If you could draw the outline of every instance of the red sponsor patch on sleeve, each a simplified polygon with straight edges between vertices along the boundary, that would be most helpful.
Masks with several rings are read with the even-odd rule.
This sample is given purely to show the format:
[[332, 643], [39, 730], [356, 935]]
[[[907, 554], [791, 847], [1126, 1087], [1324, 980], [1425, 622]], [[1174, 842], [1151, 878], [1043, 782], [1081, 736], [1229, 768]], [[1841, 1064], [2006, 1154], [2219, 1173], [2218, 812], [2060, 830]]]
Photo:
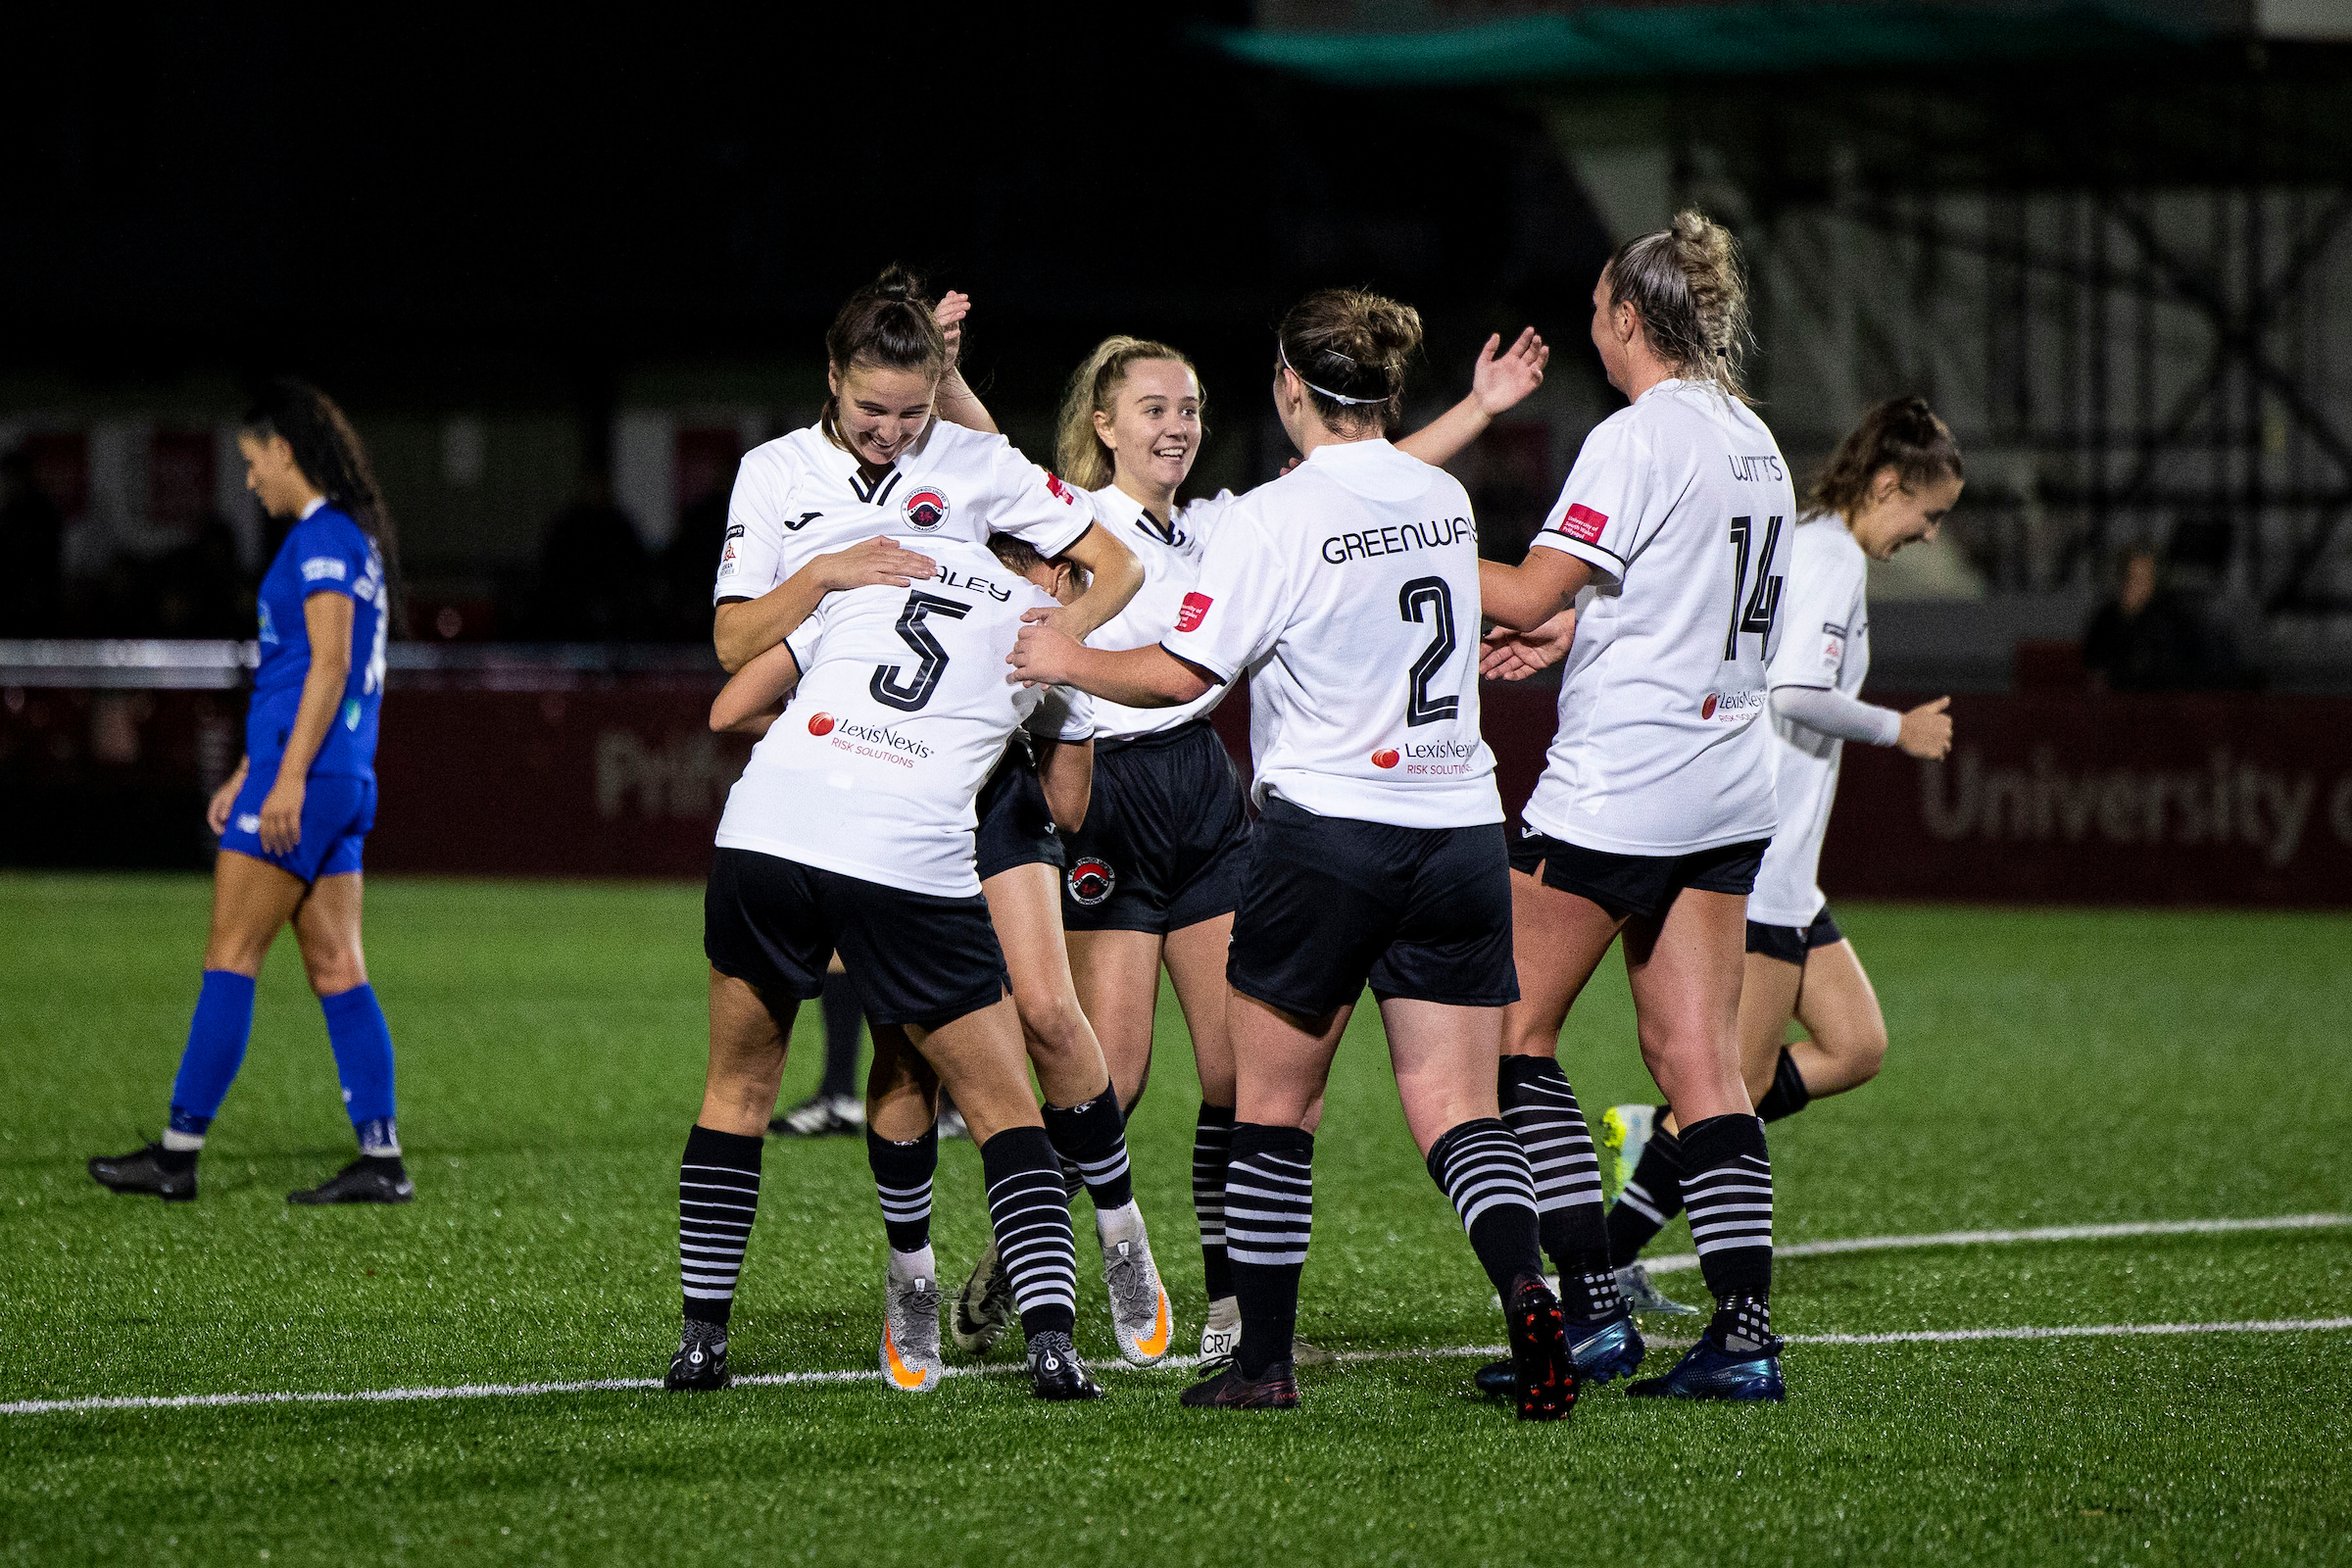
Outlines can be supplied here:
[[1183, 599], [1175, 623], [1175, 631], [1188, 634], [1198, 629], [1212, 605], [1211, 597], [1196, 592], [1188, 592]]
[[1596, 544], [1608, 520], [1606, 515], [1581, 504], [1571, 504], [1558, 531], [1587, 544]]
[[1046, 480], [1049, 491], [1062, 501], [1064, 505], [1075, 505], [1075, 498], [1072, 492], [1058, 476], [1049, 471]]

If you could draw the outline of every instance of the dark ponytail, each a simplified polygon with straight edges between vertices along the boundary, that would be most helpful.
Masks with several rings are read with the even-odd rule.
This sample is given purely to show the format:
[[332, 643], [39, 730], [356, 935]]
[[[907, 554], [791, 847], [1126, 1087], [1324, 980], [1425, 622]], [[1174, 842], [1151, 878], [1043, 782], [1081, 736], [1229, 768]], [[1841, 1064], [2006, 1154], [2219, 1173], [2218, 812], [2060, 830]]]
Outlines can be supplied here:
[[1311, 405], [1329, 429], [1348, 432], [1387, 425], [1397, 416], [1409, 362], [1422, 343], [1422, 324], [1416, 310], [1366, 289], [1324, 289], [1302, 299], [1286, 314], [1278, 330], [1278, 363], [1288, 367], [1307, 388]]
[[[944, 373], [948, 356], [946, 339], [933, 315], [934, 303], [924, 294], [920, 278], [895, 263], [844, 304], [824, 338], [831, 369], [844, 375], [855, 366], [915, 371], [935, 378]], [[820, 420], [827, 437], [840, 445], [836, 427], [836, 399], [829, 391]]]
[[246, 412], [240, 428], [260, 441], [275, 436], [285, 439], [304, 477], [333, 505], [348, 514], [376, 545], [385, 570], [386, 597], [383, 611], [393, 631], [402, 631], [399, 555], [396, 525], [377, 484], [367, 450], [342, 410], [320, 390], [295, 377], [282, 377], [270, 381]]
[[1938, 481], [1965, 477], [1960, 450], [1948, 426], [1916, 395], [1886, 400], [1871, 409], [1840, 444], [1806, 494], [1808, 512], [1838, 514], [1850, 520], [1865, 500], [1879, 472], [1891, 467], [1906, 493]]

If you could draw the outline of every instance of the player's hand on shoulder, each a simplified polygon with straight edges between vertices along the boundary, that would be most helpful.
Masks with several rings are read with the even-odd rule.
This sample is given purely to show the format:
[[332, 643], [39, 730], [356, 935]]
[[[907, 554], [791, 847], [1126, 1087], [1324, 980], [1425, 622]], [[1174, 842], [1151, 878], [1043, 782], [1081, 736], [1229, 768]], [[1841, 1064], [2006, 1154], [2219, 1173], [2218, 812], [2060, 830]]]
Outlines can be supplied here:
[[972, 308], [969, 296], [959, 291], [950, 291], [944, 295], [935, 307], [934, 317], [946, 339], [947, 349], [947, 369], [952, 372], [958, 365], [963, 322]]
[[1507, 348], [1502, 348], [1499, 334], [1492, 334], [1479, 356], [1473, 369], [1473, 393], [1482, 412], [1491, 417], [1507, 411], [1535, 391], [1543, 381], [1551, 350], [1531, 325]]
[[1060, 684], [1066, 679], [1079, 645], [1056, 620], [1060, 608], [1039, 607], [1024, 612], [1023, 622], [1006, 662], [1014, 670], [1007, 680], [1029, 686]]
[[1902, 713], [1896, 745], [1907, 755], [1925, 760], [1940, 760], [1948, 755], [1952, 742], [1953, 722], [1947, 710], [1951, 699], [1945, 696]]
[[937, 575], [937, 564], [930, 558], [906, 549], [888, 537], [878, 536], [846, 549], [816, 558], [820, 584], [830, 593], [872, 585], [908, 586], [913, 579], [927, 579]]
[[1485, 679], [1523, 680], [1563, 660], [1572, 645], [1577, 612], [1569, 608], [1531, 631], [1521, 632], [1497, 624], [1482, 638], [1480, 672]]

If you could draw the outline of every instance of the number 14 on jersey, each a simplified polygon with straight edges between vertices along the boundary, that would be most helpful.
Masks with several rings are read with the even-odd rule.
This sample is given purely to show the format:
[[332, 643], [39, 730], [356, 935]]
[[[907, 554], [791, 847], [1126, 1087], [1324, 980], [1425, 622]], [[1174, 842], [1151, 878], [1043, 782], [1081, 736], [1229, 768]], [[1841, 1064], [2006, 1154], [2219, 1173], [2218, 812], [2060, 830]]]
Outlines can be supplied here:
[[1769, 572], [1784, 525], [1783, 516], [1769, 516], [1761, 553], [1763, 569], [1758, 571], [1751, 592], [1748, 581], [1751, 559], [1752, 517], [1739, 515], [1730, 519], [1730, 539], [1735, 555], [1735, 590], [1732, 602], [1732, 617], [1724, 652], [1725, 662], [1735, 661], [1737, 654], [1737, 637], [1743, 632], [1754, 632], [1764, 639], [1758, 657], [1769, 656], [1771, 632], [1782, 594], [1784, 577]]

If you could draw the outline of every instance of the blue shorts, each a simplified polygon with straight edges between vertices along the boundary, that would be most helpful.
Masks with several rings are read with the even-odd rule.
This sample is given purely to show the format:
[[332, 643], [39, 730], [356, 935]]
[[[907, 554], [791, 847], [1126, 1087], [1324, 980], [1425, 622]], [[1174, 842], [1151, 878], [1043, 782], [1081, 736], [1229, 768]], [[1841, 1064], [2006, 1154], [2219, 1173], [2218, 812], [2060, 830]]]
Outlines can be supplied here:
[[364, 835], [373, 826], [376, 797], [375, 779], [341, 775], [314, 776], [307, 781], [299, 843], [285, 856], [271, 855], [263, 848], [259, 835], [261, 808], [276, 778], [273, 769], [265, 777], [258, 770], [249, 776], [234, 805], [219, 847], [278, 866], [310, 884], [321, 877], [361, 871]]

